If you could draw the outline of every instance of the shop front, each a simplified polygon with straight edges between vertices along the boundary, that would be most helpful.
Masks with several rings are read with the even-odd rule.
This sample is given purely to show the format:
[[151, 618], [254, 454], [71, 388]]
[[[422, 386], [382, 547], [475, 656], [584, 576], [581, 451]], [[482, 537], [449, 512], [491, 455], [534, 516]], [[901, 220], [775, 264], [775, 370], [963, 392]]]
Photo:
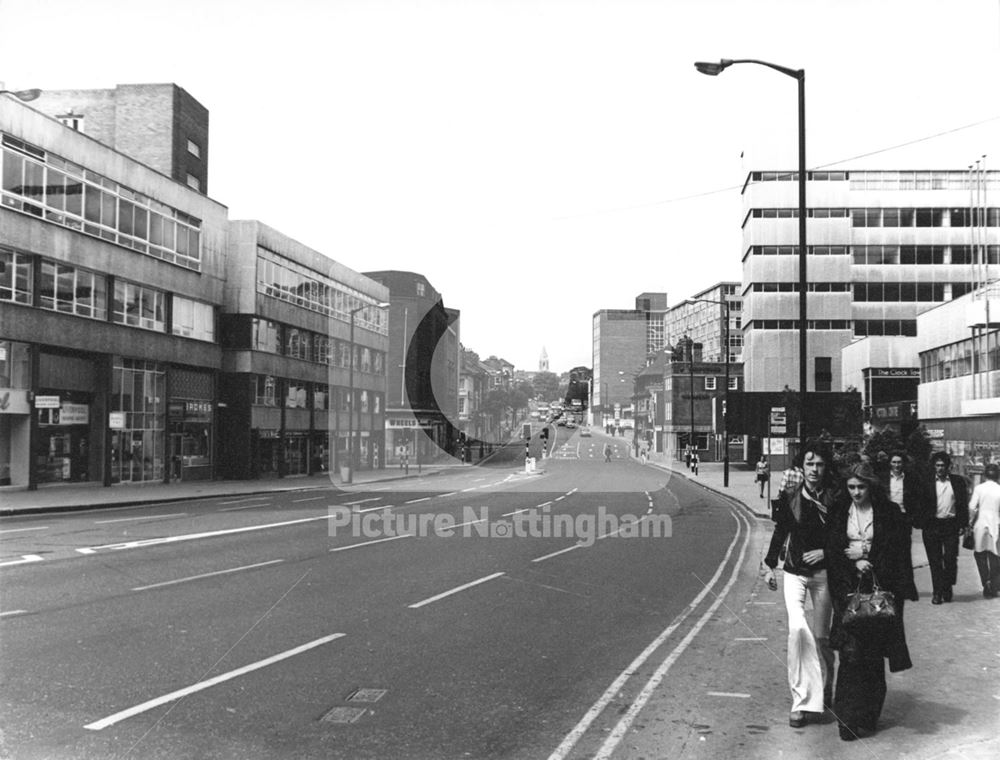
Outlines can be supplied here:
[[93, 401], [91, 394], [63, 391], [57, 395], [49, 391], [35, 396], [35, 403], [39, 426], [35, 449], [36, 476], [38, 484], [62, 482], [84, 482], [92, 479], [91, 412]]
[[0, 486], [23, 486], [29, 483], [30, 456], [30, 433], [32, 408], [29, 400], [31, 384], [28, 344], [9, 341], [0, 341]]
[[169, 430], [170, 476], [171, 481], [207, 480], [212, 478], [213, 406], [212, 401], [172, 399], [168, 405]]
[[115, 357], [112, 373], [111, 412], [120, 426], [111, 430], [111, 483], [138, 483], [163, 481], [166, 463], [166, 374], [163, 366], [155, 362]]

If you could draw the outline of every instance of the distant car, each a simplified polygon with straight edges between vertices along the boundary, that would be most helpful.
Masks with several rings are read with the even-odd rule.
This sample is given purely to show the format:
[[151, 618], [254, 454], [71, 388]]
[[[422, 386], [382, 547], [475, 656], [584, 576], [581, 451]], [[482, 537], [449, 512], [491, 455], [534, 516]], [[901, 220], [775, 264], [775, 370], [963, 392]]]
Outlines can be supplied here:
[[580, 429], [580, 436], [583, 437], [591, 437], [591, 432], [590, 428], [585, 427]]
[[571, 429], [577, 427], [577, 423], [572, 420], [568, 420], [565, 424], [566, 427]]

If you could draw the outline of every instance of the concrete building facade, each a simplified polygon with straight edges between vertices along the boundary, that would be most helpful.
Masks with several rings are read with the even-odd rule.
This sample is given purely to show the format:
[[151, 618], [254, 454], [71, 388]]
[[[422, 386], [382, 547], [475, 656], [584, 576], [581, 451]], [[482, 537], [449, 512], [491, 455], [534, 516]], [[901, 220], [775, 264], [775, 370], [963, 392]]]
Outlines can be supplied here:
[[[810, 171], [807, 178], [808, 314], [807, 391], [841, 390], [841, 350], [855, 339], [871, 336], [916, 336], [918, 314], [969, 292], [976, 280], [974, 254], [977, 234], [983, 234], [989, 261], [1000, 264], [1000, 209], [972, 198], [975, 184], [967, 171]], [[796, 172], [750, 172], [744, 185], [743, 254], [743, 349], [747, 391], [771, 391], [799, 385], [798, 202]], [[1000, 198], [1000, 172], [985, 172], [985, 196]]]

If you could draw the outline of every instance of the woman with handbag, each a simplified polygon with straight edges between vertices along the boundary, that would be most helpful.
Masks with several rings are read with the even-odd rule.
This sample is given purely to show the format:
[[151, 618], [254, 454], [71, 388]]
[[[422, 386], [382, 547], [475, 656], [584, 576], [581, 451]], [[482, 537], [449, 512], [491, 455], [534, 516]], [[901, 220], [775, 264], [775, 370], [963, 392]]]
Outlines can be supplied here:
[[965, 547], [973, 551], [981, 580], [984, 598], [995, 598], [1000, 590], [1000, 523], [1000, 465], [991, 462], [984, 467], [984, 479], [974, 490], [969, 504], [970, 524], [966, 540], [971, 539], [971, 545]]
[[[831, 515], [827, 548], [829, 580], [834, 613], [830, 637], [831, 647], [839, 652], [834, 709], [841, 739], [849, 741], [858, 738], [860, 731], [874, 732], [887, 693], [884, 659], [888, 658], [891, 673], [912, 667], [905, 636], [903, 605], [905, 599], [916, 600], [918, 596], [908, 566], [910, 562], [909, 530], [901, 515], [884, 494], [871, 466], [862, 462], [849, 468], [846, 484], [848, 498], [841, 501]], [[874, 592], [878, 602], [887, 602], [891, 608], [885, 618], [845, 621], [845, 615], [855, 611], [849, 603], [853, 594]], [[889, 592], [890, 599], [886, 600], [884, 592]]]
[[[783, 571], [783, 592], [788, 622], [787, 662], [788, 681], [792, 696], [789, 725], [797, 729], [822, 714], [825, 703], [829, 705], [833, 674], [833, 653], [827, 645], [831, 611], [825, 560], [828, 513], [836, 499], [835, 483], [832, 477], [832, 453], [823, 441], [808, 441], [798, 461], [800, 467], [785, 471], [774, 514], [775, 527], [767, 555], [763, 561], [764, 578], [772, 590], [778, 589], [774, 571], [780, 561]], [[813, 627], [807, 621], [805, 607], [807, 595], [811, 595], [813, 606]], [[820, 658], [826, 666], [825, 680]]]

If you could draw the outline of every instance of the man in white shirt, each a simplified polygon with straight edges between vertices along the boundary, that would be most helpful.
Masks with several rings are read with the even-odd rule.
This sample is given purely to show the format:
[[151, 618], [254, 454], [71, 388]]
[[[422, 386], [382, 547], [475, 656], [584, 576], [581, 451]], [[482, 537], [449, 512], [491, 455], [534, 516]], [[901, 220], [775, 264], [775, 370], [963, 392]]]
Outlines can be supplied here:
[[950, 474], [951, 458], [946, 452], [935, 452], [931, 457], [931, 463], [934, 468], [934, 478], [928, 490], [924, 513], [922, 537], [930, 568], [933, 588], [932, 605], [952, 601], [952, 590], [957, 578], [957, 559], [960, 533], [968, 525], [968, 488], [964, 477]]

